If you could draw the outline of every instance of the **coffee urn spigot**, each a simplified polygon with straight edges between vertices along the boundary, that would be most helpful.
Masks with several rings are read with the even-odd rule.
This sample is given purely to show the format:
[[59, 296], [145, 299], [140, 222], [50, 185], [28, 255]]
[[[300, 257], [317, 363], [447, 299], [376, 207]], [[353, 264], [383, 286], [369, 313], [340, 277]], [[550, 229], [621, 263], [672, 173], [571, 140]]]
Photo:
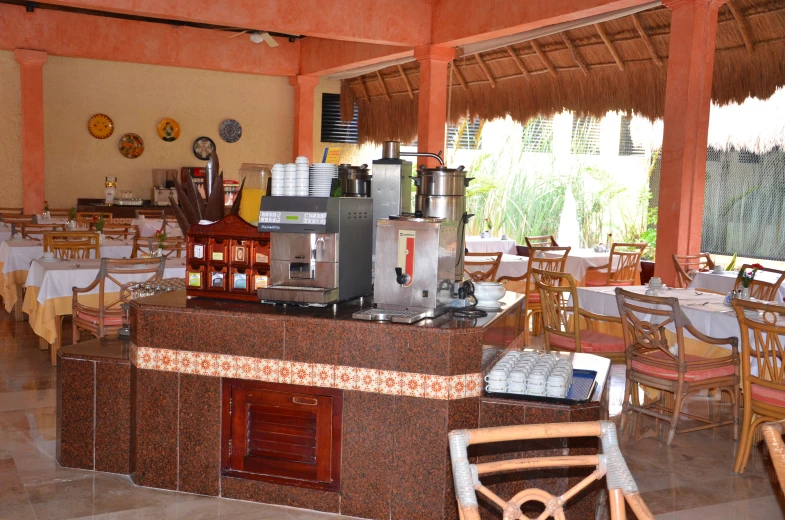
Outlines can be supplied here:
[[396, 267], [395, 270], [396, 276], [396, 280], [399, 285], [403, 286], [407, 284], [411, 281], [411, 277], [408, 273], [404, 273], [402, 267]]

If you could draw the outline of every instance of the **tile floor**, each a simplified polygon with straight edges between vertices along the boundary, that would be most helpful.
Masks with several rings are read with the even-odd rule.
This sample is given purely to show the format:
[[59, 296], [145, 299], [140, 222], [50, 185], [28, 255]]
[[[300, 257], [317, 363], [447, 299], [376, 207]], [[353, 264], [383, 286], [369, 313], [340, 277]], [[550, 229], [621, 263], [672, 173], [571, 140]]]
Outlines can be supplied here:
[[[273, 506], [135, 487], [128, 477], [58, 467], [54, 459], [56, 371], [48, 363], [48, 352], [39, 350], [37, 338], [25, 322], [15, 323], [6, 312], [0, 312], [0, 520], [60, 520], [77, 518], [158, 520], [171, 519], [205, 520], [224, 519], [336, 520], [344, 517]], [[760, 449], [756, 449], [744, 476], [733, 474], [732, 467], [735, 447], [728, 427], [718, 431], [698, 432], [677, 436], [671, 448], [664, 445], [653, 421], [641, 420], [631, 425], [622, 437], [622, 449], [646, 502], [658, 518], [670, 520], [695, 519], [769, 519], [785, 518], [769, 473], [769, 465]], [[623, 367], [613, 369], [612, 414], [619, 414], [623, 383]], [[692, 409], [723, 406], [700, 397], [692, 404]]]

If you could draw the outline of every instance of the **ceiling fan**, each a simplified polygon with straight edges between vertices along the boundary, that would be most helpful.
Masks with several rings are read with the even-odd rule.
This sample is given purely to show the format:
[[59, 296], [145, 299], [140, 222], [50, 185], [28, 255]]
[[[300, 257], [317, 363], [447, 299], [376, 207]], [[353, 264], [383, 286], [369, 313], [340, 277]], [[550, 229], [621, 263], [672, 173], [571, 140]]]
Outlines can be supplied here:
[[269, 47], [274, 48], [280, 45], [279, 44], [272, 35], [265, 31], [254, 31], [244, 30], [227, 37], [230, 39], [240, 36], [246, 33], [250, 33], [250, 41], [256, 44], [262, 43], [262, 42], [266, 43]]

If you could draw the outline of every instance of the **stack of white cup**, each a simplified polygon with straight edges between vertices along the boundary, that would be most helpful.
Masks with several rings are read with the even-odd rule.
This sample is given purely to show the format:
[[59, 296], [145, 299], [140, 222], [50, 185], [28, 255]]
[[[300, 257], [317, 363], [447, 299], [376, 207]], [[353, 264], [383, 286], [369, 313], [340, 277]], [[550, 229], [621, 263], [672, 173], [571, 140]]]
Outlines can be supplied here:
[[285, 173], [284, 164], [277, 163], [272, 166], [271, 173], [272, 173], [271, 190], [271, 196], [284, 196], [285, 177]]
[[296, 182], [295, 187], [296, 191], [295, 196], [309, 196], [309, 161], [307, 157], [303, 156], [298, 156], [296, 159]]
[[502, 392], [562, 398], [566, 396], [572, 382], [572, 366], [569, 358], [552, 353], [540, 353], [533, 351], [510, 351], [502, 358], [485, 377], [486, 390], [490, 392]]
[[284, 196], [296, 196], [296, 163], [289, 163], [284, 166]]

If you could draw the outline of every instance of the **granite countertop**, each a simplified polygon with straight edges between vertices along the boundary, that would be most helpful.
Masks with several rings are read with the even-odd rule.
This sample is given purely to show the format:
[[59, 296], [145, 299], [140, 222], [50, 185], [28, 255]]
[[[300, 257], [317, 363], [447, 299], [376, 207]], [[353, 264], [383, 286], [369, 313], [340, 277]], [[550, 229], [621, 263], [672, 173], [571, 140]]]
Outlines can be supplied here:
[[106, 361], [113, 362], [128, 362], [129, 358], [129, 350], [130, 342], [127, 340], [102, 338], [104, 339], [95, 339], [61, 347], [58, 351], [58, 354], [66, 358], [85, 359]]
[[[276, 305], [207, 298], [187, 298], [184, 290], [165, 293], [133, 301], [132, 305], [142, 311], [148, 310], [197, 312], [242, 314], [249, 313], [271, 318], [282, 317], [286, 319], [295, 318], [331, 320], [336, 321], [360, 321], [352, 318], [354, 312], [373, 307], [372, 298], [364, 298], [362, 306], [359, 299], [338, 304], [335, 315], [331, 305], [323, 308]], [[470, 320], [454, 318], [450, 312], [433, 319], [425, 319], [410, 325], [385, 322], [364, 322], [384, 326], [417, 327], [435, 329], [462, 329], [485, 328], [515, 309], [524, 297], [521, 293], [507, 292], [502, 300], [503, 310], [497, 313], [488, 313], [488, 317]]]

